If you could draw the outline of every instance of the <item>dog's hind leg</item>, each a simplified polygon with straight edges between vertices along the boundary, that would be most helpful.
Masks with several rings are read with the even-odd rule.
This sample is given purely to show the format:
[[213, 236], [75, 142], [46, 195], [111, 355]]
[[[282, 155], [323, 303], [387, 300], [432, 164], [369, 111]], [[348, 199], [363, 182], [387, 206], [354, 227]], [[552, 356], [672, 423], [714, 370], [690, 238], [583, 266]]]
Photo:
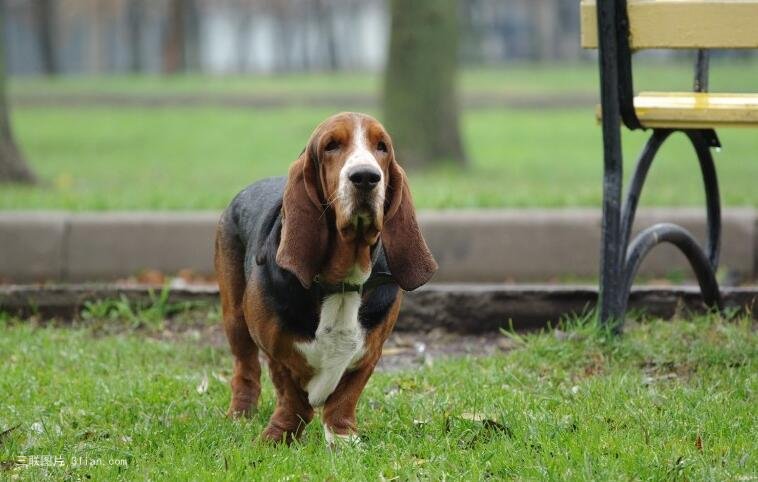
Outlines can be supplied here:
[[234, 369], [231, 381], [232, 395], [227, 417], [248, 416], [256, 410], [261, 388], [260, 380], [261, 370], [257, 347], [248, 330], [243, 309], [243, 299], [246, 285], [244, 271], [244, 248], [224, 215], [217, 227], [215, 247], [215, 267], [219, 285], [224, 329], [234, 358]]

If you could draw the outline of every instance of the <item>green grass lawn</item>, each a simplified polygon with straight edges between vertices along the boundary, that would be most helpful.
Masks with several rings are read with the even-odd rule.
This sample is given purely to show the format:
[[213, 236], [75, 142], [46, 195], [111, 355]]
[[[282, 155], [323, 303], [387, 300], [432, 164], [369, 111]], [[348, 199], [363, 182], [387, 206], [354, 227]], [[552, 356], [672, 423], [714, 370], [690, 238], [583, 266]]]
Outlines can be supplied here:
[[[199, 92], [285, 95], [292, 94], [316, 94], [324, 92], [376, 94], [382, 89], [382, 75], [374, 73], [322, 73], [246, 76], [201, 76], [197, 75], [163, 76], [67, 77], [50, 80], [42, 78], [18, 78], [10, 81], [10, 93], [15, 94], [56, 93], [186, 93]], [[598, 73], [596, 63], [588, 61], [576, 64], [514, 64], [499, 68], [470, 68], [462, 71], [459, 84], [464, 93], [494, 93], [511, 92], [522, 93], [586, 92], [593, 93], [597, 91]], [[652, 61], [648, 60], [635, 64], [635, 84], [641, 90], [690, 90], [692, 86], [693, 64], [685, 61]], [[743, 61], [728, 59], [714, 59], [711, 64], [711, 90], [723, 92], [755, 92], [758, 88], [758, 59]]]
[[[223, 208], [237, 191], [256, 178], [285, 174], [288, 165], [300, 152], [315, 124], [336, 111], [355, 108], [347, 104], [332, 108], [231, 109], [208, 107], [133, 108], [125, 107], [17, 107], [12, 114], [16, 131], [27, 157], [45, 182], [36, 188], [3, 187], [0, 191], [0, 209], [55, 209], [78, 210], [159, 209], [185, 210]], [[419, 208], [599, 206], [601, 195], [601, 131], [594, 118], [594, 105], [583, 108], [559, 109], [471, 109], [463, 112], [462, 123], [470, 164], [467, 170], [449, 166], [411, 174], [411, 184]], [[161, 78], [65, 78], [58, 80], [14, 80], [13, 92], [196, 92], [206, 90], [222, 92], [249, 91], [264, 95], [333, 93], [358, 89], [373, 93], [378, 87], [377, 77], [355, 74], [211, 79], [195, 77]], [[517, 66], [510, 69], [467, 71], [462, 75], [465, 92], [565, 93], [595, 91], [597, 75], [592, 64], [560, 67]], [[672, 139], [653, 167], [642, 204], [674, 206], [702, 205], [703, 197], [696, 160], [684, 139]], [[758, 173], [758, 136], [755, 130], [730, 129], [720, 133], [725, 149], [716, 155], [724, 204], [758, 206], [758, 190], [753, 189]], [[717, 64], [714, 68], [714, 89], [720, 84], [727, 90], [749, 90], [752, 79], [758, 78], [758, 66]], [[688, 88], [691, 66], [675, 65], [640, 68], [640, 83], [670, 84], [676, 78], [683, 83], [675, 87]], [[626, 169], [628, 173], [646, 136], [642, 133], [625, 134]]]
[[[756, 425], [758, 349], [755, 326], [748, 321], [725, 322], [713, 317], [689, 321], [633, 323], [622, 338], [612, 339], [590, 325], [569, 327], [561, 338], [551, 332], [513, 337], [516, 349], [495, 356], [436, 361], [432, 366], [399, 373], [376, 373], [358, 405], [361, 445], [326, 449], [320, 423], [311, 423], [301, 442], [291, 447], [261, 445], [255, 440], [273, 409], [272, 386], [265, 375], [260, 413], [249, 421], [233, 422], [225, 419], [231, 361], [226, 348], [215, 348], [192, 338], [166, 341], [134, 332], [101, 332], [84, 325], [77, 328], [40, 327], [5, 317], [0, 325], [0, 478], [76, 480], [288, 480], [374, 480], [381, 479], [470, 480], [511, 478], [522, 480], [753, 480], [758, 474], [758, 429]], [[19, 467], [19, 457], [47, 455], [63, 460], [63, 467]]]
[[[285, 174], [289, 163], [300, 153], [313, 127], [333, 111], [324, 109], [234, 110], [215, 108], [175, 108], [166, 110], [85, 108], [77, 109], [29, 108], [16, 110], [14, 117], [17, 133], [31, 162], [46, 183], [34, 188], [4, 186], [0, 191], [0, 209], [114, 210], [119, 209], [221, 209], [246, 184], [262, 177]], [[471, 165], [467, 170], [449, 167], [411, 174], [411, 185], [419, 208], [489, 207], [532, 207], [599, 206], [601, 195], [601, 139], [592, 108], [566, 110], [475, 110], [464, 113], [463, 124]], [[671, 139], [652, 168], [643, 198], [643, 205], [702, 205], [703, 195], [698, 166], [684, 137]], [[726, 205], [758, 205], [758, 191], [753, 188], [758, 177], [758, 134], [749, 130], [726, 130], [720, 133], [725, 149], [716, 155], [722, 190], [722, 199]], [[626, 164], [630, 170], [646, 135], [637, 133], [626, 135]]]

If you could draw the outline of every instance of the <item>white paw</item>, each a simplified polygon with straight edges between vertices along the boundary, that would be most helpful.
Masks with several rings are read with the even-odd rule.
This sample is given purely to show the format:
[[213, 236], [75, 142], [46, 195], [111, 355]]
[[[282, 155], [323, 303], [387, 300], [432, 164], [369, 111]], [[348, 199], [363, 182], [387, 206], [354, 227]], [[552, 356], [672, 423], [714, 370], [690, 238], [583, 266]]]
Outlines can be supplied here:
[[326, 424], [323, 425], [326, 443], [331, 448], [343, 446], [362, 446], [362, 442], [360, 438], [357, 434], [336, 434], [332, 432]]

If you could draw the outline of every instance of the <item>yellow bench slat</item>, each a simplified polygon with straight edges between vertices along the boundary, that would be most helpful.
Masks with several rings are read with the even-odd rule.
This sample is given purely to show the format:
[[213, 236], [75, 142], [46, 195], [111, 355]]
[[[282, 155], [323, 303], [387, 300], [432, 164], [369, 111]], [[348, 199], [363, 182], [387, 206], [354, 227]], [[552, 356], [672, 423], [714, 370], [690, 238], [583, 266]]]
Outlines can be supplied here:
[[[758, 48], [758, 0], [628, 0], [628, 11], [630, 26], [630, 48], [635, 49], [670, 48]], [[581, 45], [585, 48], [598, 48], [597, 31], [596, 0], [581, 0]]]
[[708, 128], [731, 127], [758, 127], [758, 94], [742, 94], [643, 92], [634, 98], [635, 110], [642, 126], [653, 128]]

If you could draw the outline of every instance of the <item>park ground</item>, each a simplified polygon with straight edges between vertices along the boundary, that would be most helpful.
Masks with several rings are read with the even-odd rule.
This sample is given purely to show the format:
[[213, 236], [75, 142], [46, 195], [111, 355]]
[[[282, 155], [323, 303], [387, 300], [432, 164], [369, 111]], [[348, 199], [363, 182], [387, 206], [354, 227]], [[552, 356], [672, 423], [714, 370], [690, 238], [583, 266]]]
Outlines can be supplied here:
[[[168, 313], [166, 306], [135, 308], [122, 301], [90, 303], [76, 320], [19, 319], [0, 313], [0, 479], [25, 480], [285, 480], [542, 479], [565, 480], [756, 480], [758, 476], [757, 375], [758, 347], [755, 322], [745, 318], [727, 320], [715, 315], [665, 321], [638, 317], [616, 338], [586, 319], [566, 321], [553, 330], [526, 334], [507, 331], [472, 338], [443, 333], [397, 334], [389, 342], [380, 370], [370, 381], [358, 407], [361, 443], [327, 449], [319, 422], [309, 426], [301, 442], [291, 447], [261, 445], [256, 439], [274, 408], [273, 389], [266, 374], [259, 414], [246, 421], [225, 420], [231, 364], [215, 308]], [[15, 79], [11, 85], [14, 126], [24, 150], [43, 181], [38, 187], [0, 189], [0, 209], [135, 210], [221, 209], [239, 188], [259, 177], [283, 174], [319, 120], [338, 110], [359, 109], [380, 115], [375, 99], [381, 86], [377, 76], [353, 74], [211, 79], [199, 77]], [[411, 185], [421, 208], [600, 206], [601, 134], [594, 118], [597, 73], [593, 64], [558, 67], [515, 66], [509, 69], [464, 71], [462, 125], [471, 163], [465, 170], [451, 165], [411, 173]], [[729, 206], [758, 205], [758, 136], [750, 130], [725, 130], [720, 135], [725, 147], [717, 156], [723, 201]], [[652, 171], [643, 202], [649, 205], [682, 206], [703, 203], [697, 168], [684, 139], [673, 139]], [[637, 79], [644, 89], [689, 89], [691, 65], [642, 65]], [[745, 92], [755, 90], [758, 66], [713, 62], [713, 90]], [[626, 163], [629, 170], [646, 134], [626, 134]]]
[[[309, 425], [301, 442], [290, 447], [261, 445], [256, 439], [274, 407], [272, 387], [266, 374], [259, 414], [246, 421], [226, 420], [231, 360], [217, 325], [217, 313], [181, 316], [165, 323], [158, 312], [138, 314], [116, 303], [90, 305], [74, 323], [46, 324], [4, 316], [0, 321], [0, 397], [0, 479], [113, 480], [379, 480], [472, 480], [509, 478], [523, 480], [754, 480], [758, 475], [758, 428], [756, 424], [758, 346], [754, 321], [706, 316], [688, 320], [630, 322], [623, 337], [613, 337], [587, 320], [568, 321], [555, 330], [529, 334], [491, 334], [488, 349], [454, 357], [424, 356], [402, 366], [385, 365], [370, 381], [358, 407], [361, 443], [327, 449], [319, 422]], [[394, 339], [384, 358], [392, 358], [412, 343]]]
[[[284, 174], [289, 163], [300, 153], [311, 131], [323, 118], [339, 110], [364, 110], [382, 117], [377, 101], [382, 88], [380, 76], [348, 73], [250, 77], [64, 77], [54, 80], [15, 78], [10, 85], [15, 130], [28, 158], [43, 180], [39, 187], [0, 189], [0, 209], [133, 210], [198, 210], [223, 208], [237, 191], [256, 178]], [[595, 118], [597, 75], [595, 64], [589, 63], [561, 66], [516, 65], [501, 69], [465, 70], [461, 76], [463, 133], [470, 164], [465, 170], [451, 164], [411, 173], [411, 187], [420, 208], [599, 206], [601, 195], [601, 134]], [[703, 197], [697, 164], [685, 139], [679, 135], [666, 145], [652, 170], [642, 201], [643, 205], [679, 206], [702, 205]], [[758, 191], [753, 187], [758, 174], [758, 137], [754, 130], [726, 129], [719, 133], [725, 148], [715, 155], [726, 206], [758, 206]], [[690, 90], [692, 67], [687, 63], [643, 63], [636, 71], [637, 87], [646, 90]], [[713, 91], [755, 92], [758, 62], [713, 61], [711, 85]], [[625, 169], [630, 170], [647, 134], [625, 134]]]

